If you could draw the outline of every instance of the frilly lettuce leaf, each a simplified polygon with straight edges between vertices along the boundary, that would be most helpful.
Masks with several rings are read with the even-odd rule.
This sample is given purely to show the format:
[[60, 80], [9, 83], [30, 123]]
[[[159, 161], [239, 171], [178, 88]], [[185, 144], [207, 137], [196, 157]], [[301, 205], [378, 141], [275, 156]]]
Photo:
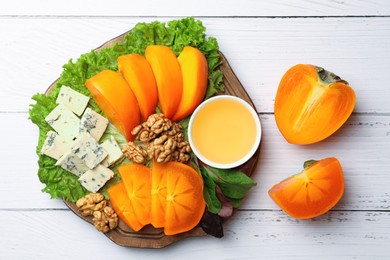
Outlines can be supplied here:
[[[94, 101], [84, 84], [86, 80], [105, 69], [117, 70], [117, 58], [121, 55], [132, 53], [144, 54], [146, 47], [153, 44], [168, 46], [178, 55], [185, 46], [189, 45], [197, 48], [204, 53], [208, 62], [209, 70], [209, 82], [206, 97], [207, 98], [224, 89], [222, 82], [222, 74], [218, 67], [221, 63], [217, 40], [212, 37], [206, 37], [205, 31], [206, 29], [199, 20], [190, 17], [178, 20], [174, 20], [166, 23], [156, 21], [149, 23], [139, 23], [124, 37], [124, 41], [116, 44], [114, 46], [97, 51], [93, 50], [88, 53], [81, 55], [75, 62], [71, 60], [63, 66], [63, 71], [55, 86], [47, 96], [43, 94], [35, 94], [32, 98], [36, 103], [32, 105], [29, 111], [30, 118], [39, 128], [39, 136], [37, 148], [37, 153], [39, 157], [38, 163], [39, 167], [38, 174], [40, 181], [46, 185], [43, 191], [49, 193], [52, 198], [60, 198], [74, 202], [79, 198], [88, 193], [81, 185], [78, 181], [76, 176], [63, 170], [62, 168], [55, 166], [55, 160], [41, 154], [40, 151], [46, 137], [47, 132], [51, 129], [44, 119], [56, 105], [55, 101], [62, 85], [68, 86], [81, 93], [90, 97], [89, 106], [95, 111], [102, 114], [101, 110]], [[111, 125], [101, 139], [104, 140], [108, 138], [112, 134], [120, 144], [124, 145], [125, 140], [117, 130]], [[101, 192], [105, 193], [105, 189], [110, 185], [106, 185]], [[118, 179], [114, 177], [114, 181]]]

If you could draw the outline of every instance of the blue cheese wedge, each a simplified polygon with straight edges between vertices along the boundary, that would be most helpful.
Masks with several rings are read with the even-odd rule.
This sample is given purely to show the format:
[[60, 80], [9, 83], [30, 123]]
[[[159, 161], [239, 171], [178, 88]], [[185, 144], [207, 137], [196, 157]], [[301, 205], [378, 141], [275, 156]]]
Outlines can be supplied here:
[[117, 161], [123, 156], [123, 154], [118, 144], [113, 136], [110, 136], [110, 139], [107, 140], [102, 143], [101, 145], [108, 154], [108, 156], [103, 160], [101, 164], [104, 166], [108, 167], [110, 166]]
[[88, 107], [81, 118], [79, 128], [79, 133], [90, 133], [93, 138], [98, 142], [105, 131], [109, 123], [108, 119], [97, 113]]
[[81, 159], [82, 162], [90, 169], [94, 168], [103, 161], [108, 154], [98, 142], [88, 133], [83, 133], [75, 140], [71, 147], [72, 152]]
[[56, 166], [60, 166], [64, 169], [70, 172], [79, 177], [89, 170], [89, 168], [83, 163], [81, 159], [76, 156], [71, 150], [68, 150], [64, 155], [59, 158], [56, 164]]
[[46, 116], [45, 120], [62, 138], [66, 141], [70, 143], [78, 134], [78, 128], [80, 120], [75, 114], [62, 104], [60, 104], [55, 108]]
[[98, 166], [91, 170], [89, 170], [80, 177], [79, 180], [82, 186], [83, 186], [89, 191], [94, 193], [96, 192], [104, 186], [106, 182], [114, 176], [114, 175], [113, 171], [108, 168], [101, 165], [98, 165]]
[[41, 153], [46, 155], [52, 158], [57, 160], [70, 149], [70, 148], [66, 141], [55, 132], [53, 131], [49, 131], [42, 147], [41, 152]]
[[76, 91], [71, 88], [66, 86], [62, 86], [56, 101], [57, 104], [62, 104], [77, 115], [81, 116], [85, 109], [89, 101], [89, 97], [86, 96]]

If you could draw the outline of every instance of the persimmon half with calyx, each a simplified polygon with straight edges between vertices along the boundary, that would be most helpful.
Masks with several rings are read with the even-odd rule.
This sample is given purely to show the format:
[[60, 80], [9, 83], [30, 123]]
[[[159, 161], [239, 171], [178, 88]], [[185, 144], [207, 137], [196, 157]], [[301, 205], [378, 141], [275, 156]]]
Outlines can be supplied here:
[[311, 65], [298, 64], [289, 69], [284, 75], [281, 80], [277, 92], [274, 107], [275, 120], [280, 131], [284, 137], [289, 143], [296, 144], [309, 144], [321, 141], [329, 136], [339, 129], [350, 116], [354, 108], [356, 101], [355, 93], [348, 83], [332, 73], [327, 71], [322, 68]]
[[85, 84], [97, 104], [111, 122], [128, 141], [134, 140], [134, 137], [131, 133], [132, 129], [140, 123], [140, 112], [137, 100], [134, 94], [124, 78], [117, 72], [109, 70], [103, 70], [86, 81]]
[[274, 200], [279, 207], [289, 215], [295, 218], [302, 219], [306, 219], [315, 217], [324, 214], [337, 204], [344, 192], [344, 179], [341, 166], [339, 162], [336, 158], [326, 158], [319, 161], [307, 161], [304, 165], [304, 170], [300, 173], [290, 177], [273, 186], [268, 192], [269, 196]]

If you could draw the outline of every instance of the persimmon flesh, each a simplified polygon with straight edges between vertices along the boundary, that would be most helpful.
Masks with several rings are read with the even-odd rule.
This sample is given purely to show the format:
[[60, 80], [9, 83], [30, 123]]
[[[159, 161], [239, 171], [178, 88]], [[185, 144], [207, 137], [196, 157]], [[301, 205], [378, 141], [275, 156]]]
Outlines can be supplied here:
[[139, 105], [142, 118], [143, 121], [146, 121], [149, 116], [154, 113], [155, 109], [157, 105], [158, 97], [156, 82], [153, 72], [147, 60], [142, 56], [138, 54], [129, 54], [118, 57], [118, 69], [128, 83], [130, 87], [135, 95]]
[[137, 218], [135, 213], [135, 209], [132, 204], [128, 196], [123, 182], [121, 182], [109, 188], [107, 192], [110, 198], [111, 205], [118, 216], [122, 221], [126, 223], [129, 227], [135, 231], [139, 231], [144, 225], [139, 222]]
[[324, 214], [337, 204], [344, 192], [344, 179], [341, 166], [339, 162], [336, 158], [326, 158], [319, 161], [314, 161], [310, 166], [306, 166], [302, 172], [296, 175], [292, 176], [273, 186], [268, 192], [269, 196], [274, 200], [279, 207], [289, 215], [295, 218], [302, 219], [306, 219], [315, 217]]
[[328, 137], [340, 128], [350, 116], [354, 108], [356, 101], [355, 93], [346, 81], [342, 80], [336, 75], [321, 68], [311, 65], [298, 64], [289, 69], [284, 75], [280, 82], [276, 96], [274, 107], [275, 119], [278, 127], [283, 136], [289, 143], [296, 144], [309, 144], [318, 142]]
[[149, 45], [145, 51], [145, 56], [151, 67], [155, 77], [158, 93], [158, 104], [166, 118], [171, 119], [175, 113], [181, 100], [183, 89], [183, 83], [180, 65], [174, 52], [168, 46], [154, 45]]
[[134, 94], [124, 78], [117, 72], [109, 70], [103, 70], [86, 81], [85, 84], [88, 89], [91, 93], [96, 103], [108, 118], [110, 121], [128, 141], [133, 140], [134, 136], [131, 134], [131, 130], [140, 123], [140, 113], [138, 103]]
[[167, 176], [166, 197], [166, 202], [164, 232], [167, 235], [172, 235], [188, 231], [195, 227], [200, 221], [203, 215], [206, 205], [203, 196], [203, 181], [201, 176], [190, 166], [176, 162], [169, 162], [162, 165]]
[[146, 225], [150, 223], [151, 215], [150, 213], [151, 209], [151, 170], [147, 167], [143, 165], [139, 164], [129, 164], [118, 167], [118, 170], [124, 185], [127, 192], [127, 195], [134, 210], [137, 221], [142, 225]]

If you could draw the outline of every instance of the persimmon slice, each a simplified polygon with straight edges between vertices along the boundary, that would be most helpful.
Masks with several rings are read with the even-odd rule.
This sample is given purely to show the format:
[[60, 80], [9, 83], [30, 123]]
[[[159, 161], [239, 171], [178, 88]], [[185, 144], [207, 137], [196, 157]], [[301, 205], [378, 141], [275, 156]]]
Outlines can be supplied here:
[[151, 197], [151, 170], [147, 167], [143, 165], [139, 164], [129, 164], [118, 167], [118, 170], [126, 190], [129, 199], [132, 207], [134, 210], [136, 218], [141, 225], [146, 225], [150, 223]]
[[164, 170], [165, 169], [164, 164], [154, 162], [152, 169], [152, 173], [151, 202], [151, 223], [154, 227], [159, 228], [164, 227], [165, 221], [166, 204], [167, 188], [167, 176]]
[[128, 196], [124, 185], [122, 181], [121, 183], [117, 184], [113, 186], [108, 189], [108, 196], [109, 194], [111, 204], [114, 210], [117, 214], [120, 219], [126, 223], [129, 227], [135, 231], [139, 231], [144, 225], [139, 222], [135, 214], [135, 210]]
[[172, 235], [188, 231], [195, 227], [200, 221], [205, 209], [205, 202], [203, 198], [203, 181], [200, 175], [190, 166], [176, 162], [170, 162], [162, 165], [162, 169], [167, 176], [166, 197], [166, 207], [164, 231], [165, 235]]
[[270, 197], [274, 200], [279, 207], [289, 215], [295, 218], [302, 219], [312, 218], [323, 214], [335, 206], [342, 196], [344, 191], [344, 179], [341, 166], [339, 162], [336, 158], [326, 158], [319, 161], [314, 161], [314, 163], [307, 167], [300, 173], [290, 177], [273, 186], [268, 192]]

